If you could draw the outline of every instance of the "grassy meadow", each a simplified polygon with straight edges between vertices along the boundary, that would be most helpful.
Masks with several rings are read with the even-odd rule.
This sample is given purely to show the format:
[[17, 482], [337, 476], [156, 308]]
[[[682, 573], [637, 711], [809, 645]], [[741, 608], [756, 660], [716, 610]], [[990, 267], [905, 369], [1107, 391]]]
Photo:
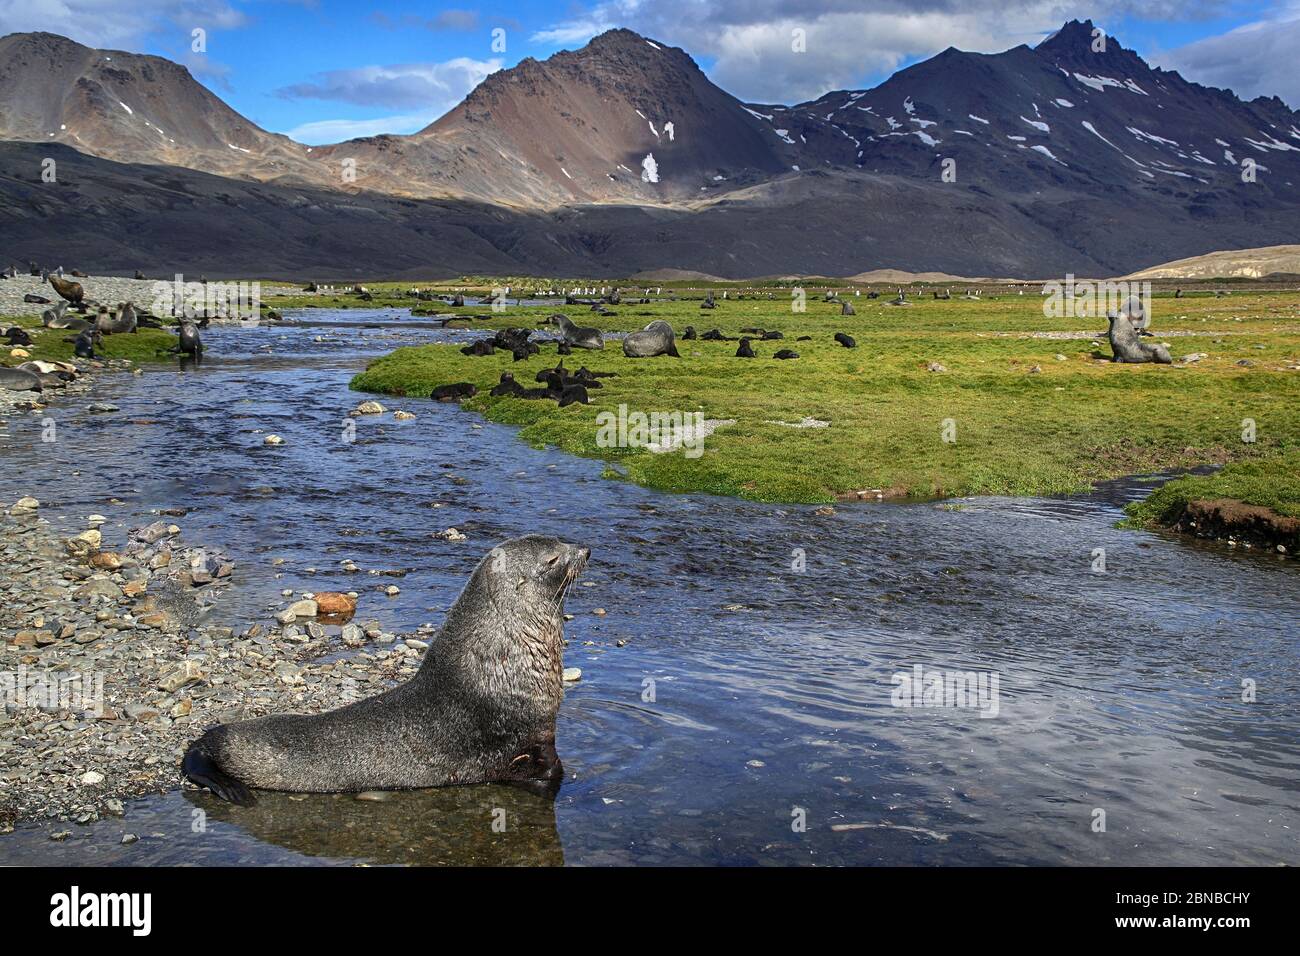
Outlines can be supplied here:
[[[667, 491], [705, 492], [766, 501], [821, 503], [862, 492], [890, 497], [985, 494], [1036, 495], [1084, 491], [1097, 480], [1144, 472], [1230, 462], [1282, 462], [1266, 475], [1284, 478], [1300, 442], [1300, 292], [1234, 292], [1226, 297], [1157, 295], [1153, 301], [1155, 340], [1168, 342], [1175, 366], [1112, 364], [1102, 318], [1046, 317], [1038, 294], [984, 296], [980, 301], [919, 299], [905, 308], [843, 293], [858, 313], [847, 317], [809, 288], [805, 312], [793, 312], [788, 288], [722, 300], [713, 311], [698, 308], [703, 292], [680, 290], [681, 300], [612, 306], [616, 315], [599, 318], [584, 305], [457, 309], [473, 328], [538, 327], [552, 312], [563, 311], [576, 323], [619, 333], [665, 318], [677, 331], [682, 358], [627, 359], [616, 341], [601, 351], [574, 350], [565, 367], [617, 372], [583, 407], [487, 395], [504, 370], [529, 387], [537, 371], [558, 361], [553, 345], [517, 364], [509, 353], [467, 358], [450, 344], [402, 348], [377, 360], [351, 382], [358, 391], [425, 397], [437, 385], [468, 380], [480, 389], [464, 406], [498, 422], [520, 425], [521, 440], [607, 461], [630, 480]], [[707, 419], [735, 419], [707, 438], [702, 457], [597, 446], [597, 415], [624, 404], [632, 411], [702, 412]], [[738, 337], [746, 326], [782, 331], [784, 340], [753, 342], [758, 359], [734, 358], [737, 342], [680, 341], [687, 325]], [[1295, 483], [1256, 476], [1250, 484], [1277, 488], [1276, 505], [1285, 508], [1300, 504]], [[367, 304], [341, 294], [359, 307], [412, 304], [398, 294], [411, 283], [392, 283]], [[1096, 332], [1083, 340], [1033, 337], [1052, 332]], [[844, 349], [831, 338], [839, 330], [856, 338], [856, 349]], [[806, 417], [830, 422], [826, 428], [788, 428]], [[801, 358], [781, 362], [770, 357], [780, 348], [793, 348]], [[1255, 442], [1242, 441], [1244, 418], [1255, 421]], [[1206, 353], [1193, 364], [1177, 361], [1189, 353]], [[294, 299], [274, 300], [274, 308], [292, 307]]]

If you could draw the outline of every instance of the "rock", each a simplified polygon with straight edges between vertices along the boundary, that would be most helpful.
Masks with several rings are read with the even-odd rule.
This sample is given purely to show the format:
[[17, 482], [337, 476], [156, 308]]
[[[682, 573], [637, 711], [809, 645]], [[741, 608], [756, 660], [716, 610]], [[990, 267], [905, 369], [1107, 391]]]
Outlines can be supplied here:
[[120, 411], [119, 407], [110, 403], [93, 403], [86, 409], [92, 413], [110, 413]]
[[408, 638], [405, 642], [406, 646], [421, 652], [426, 651], [429, 645], [426, 642], [412, 638]]
[[341, 592], [320, 592], [314, 595], [318, 613], [325, 615], [338, 615], [354, 613], [357, 606], [357, 599]]
[[33, 497], [29, 496], [22, 496], [9, 510], [9, 515], [14, 516], [35, 512], [39, 507], [39, 501]]
[[459, 541], [466, 540], [467, 536], [454, 527], [452, 527], [440, 532], [433, 533], [433, 537], [440, 538], [450, 541]]
[[389, 585], [384, 591], [386, 595], [391, 597], [400, 594], [400, 589], [395, 585]]
[[941, 373], [949, 371], [945, 366], [937, 362], [932, 361], [927, 363], [927, 371], [934, 373]]
[[265, 437], [262, 444], [272, 446], [284, 444], [284, 439], [279, 436], [274, 434], [270, 434]]
[[157, 718], [160, 714], [160, 710], [156, 707], [149, 704], [138, 702], [128, 702], [124, 708], [124, 712], [127, 717], [133, 720], [146, 722]]
[[318, 612], [318, 606], [317, 601], [309, 599], [302, 599], [291, 604], [286, 610], [296, 618], [300, 617], [304, 618], [315, 617]]
[[82, 785], [91, 786], [97, 785], [103, 782], [105, 778], [103, 774], [95, 771], [88, 771], [79, 778]]
[[377, 415], [382, 414], [387, 410], [379, 402], [371, 400], [360, 403], [356, 408], [355, 412], [362, 415]]
[[356, 794], [354, 798], [356, 800], [366, 802], [383, 802], [392, 799], [392, 794], [388, 791], [363, 791]]
[[296, 620], [296, 615], [290, 610], [286, 609], [274, 615], [275, 620], [282, 625], [286, 625], [293, 624]]
[[394, 420], [411, 420], [416, 418], [415, 413], [413, 413], [400, 410], [394, 413]]
[[349, 623], [343, 626], [341, 634], [342, 641], [347, 646], [358, 647], [365, 643], [365, 634], [362, 628], [356, 624]]
[[162, 678], [156, 686], [160, 689], [169, 693], [174, 692], [183, 686], [201, 680], [203, 676], [198, 663], [195, 661], [187, 660], [177, 668], [171, 671]]
[[170, 717], [176, 718], [189, 716], [192, 710], [192, 701], [188, 699], [184, 699], [175, 704], [170, 711]]
[[113, 571], [121, 569], [123, 563], [121, 557], [117, 554], [113, 552], [104, 552], [100, 551], [90, 556], [89, 564], [93, 567], [105, 570]]
[[277, 679], [282, 683], [290, 685], [303, 683], [302, 673], [303, 668], [298, 665], [285, 661], [277, 664], [274, 669]]
[[1058, 353], [1054, 355], [1054, 359], [1059, 362], [1068, 361], [1067, 356], [1062, 354]]
[[563, 682], [575, 682], [580, 680], [582, 676], [582, 672], [580, 668], [574, 667], [563, 668], [562, 677]]
[[121, 845], [130, 845], [138, 842], [139, 838], [136, 834], [130, 833], [125, 833], [121, 839]]

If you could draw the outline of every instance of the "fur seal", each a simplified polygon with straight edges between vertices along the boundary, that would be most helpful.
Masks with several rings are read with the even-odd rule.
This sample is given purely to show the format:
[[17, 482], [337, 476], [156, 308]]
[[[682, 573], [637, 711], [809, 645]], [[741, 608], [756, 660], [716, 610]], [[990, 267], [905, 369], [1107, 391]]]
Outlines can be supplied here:
[[31, 336], [25, 330], [18, 326], [14, 326], [5, 330], [3, 334], [10, 346], [28, 346], [32, 344]]
[[74, 343], [74, 357], [93, 359], [100, 358], [93, 353], [96, 348], [102, 348], [102, 333], [92, 326], [88, 326], [81, 330]]
[[495, 354], [495, 348], [493, 340], [489, 339], [483, 339], [475, 342], [471, 345], [460, 348], [461, 353], [467, 356], [483, 356]]
[[1124, 303], [1120, 311], [1120, 315], [1128, 320], [1137, 331], [1141, 332], [1148, 328], [1151, 317], [1139, 296], [1130, 296]]
[[457, 402], [477, 394], [477, 387], [471, 383], [465, 382], [460, 382], [438, 386], [433, 390], [429, 398], [442, 402]]
[[576, 347], [597, 350], [604, 348], [604, 342], [600, 330], [593, 327], [577, 327], [565, 314], [557, 313], [550, 317], [551, 322], [559, 328], [564, 342], [571, 347]]
[[1109, 322], [1108, 336], [1113, 352], [1113, 361], [1127, 363], [1147, 363], [1172, 364], [1172, 359], [1166, 347], [1162, 345], [1145, 343], [1140, 340], [1137, 332], [1127, 318], [1113, 313], [1108, 316]]
[[799, 358], [799, 353], [789, 349], [782, 349], [774, 353], [773, 358], [778, 359], [795, 359]]
[[196, 357], [202, 354], [203, 347], [198, 329], [195, 324], [187, 319], [182, 321], [179, 328], [178, 352]]
[[563, 769], [555, 748], [555, 721], [562, 698], [563, 600], [587, 562], [591, 551], [550, 537], [531, 535], [499, 544], [480, 562], [431, 644], [414, 678], [392, 690], [324, 714], [271, 716], [210, 728], [187, 750], [180, 770], [189, 780], [234, 803], [253, 804], [252, 789], [298, 792], [345, 792], [498, 782], [539, 783], [554, 788], [562, 781]]
[[699, 307], [702, 309], [716, 309], [716, 303], [712, 294], [710, 293], [701, 303]]
[[84, 290], [80, 283], [52, 275], [48, 277], [49, 282], [59, 296], [71, 304], [78, 304], [84, 300]]
[[751, 345], [751, 340], [747, 337], [742, 337], [734, 357], [743, 357], [747, 358], [756, 357]]
[[670, 324], [663, 320], [655, 320], [639, 331], [630, 333], [623, 339], [623, 353], [630, 358], [653, 357], [663, 355], [680, 357], [674, 341], [674, 332]]
[[856, 311], [851, 303], [846, 301], [841, 303], [841, 316], [851, 316], [856, 315]]
[[837, 332], [834, 336], [834, 340], [844, 347], [852, 349], [856, 347], [856, 341], [850, 336], [842, 332]]
[[38, 375], [28, 370], [0, 366], [0, 387], [14, 391], [42, 391], [42, 381]]
[[50, 328], [63, 328], [67, 326], [63, 323], [68, 304], [66, 301], [62, 301], [44, 310], [41, 317], [43, 326]]
[[696, 340], [697, 336], [695, 327], [687, 325], [681, 337], [684, 340]]

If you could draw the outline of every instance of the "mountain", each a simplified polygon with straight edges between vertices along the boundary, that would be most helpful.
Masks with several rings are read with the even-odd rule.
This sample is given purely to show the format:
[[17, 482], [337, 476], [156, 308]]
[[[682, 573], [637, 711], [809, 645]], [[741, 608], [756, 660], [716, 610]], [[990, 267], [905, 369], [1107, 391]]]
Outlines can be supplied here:
[[789, 168], [775, 151], [771, 135], [740, 102], [711, 83], [686, 52], [621, 29], [605, 32], [577, 52], [560, 52], [543, 63], [531, 58], [489, 76], [459, 105], [424, 130], [409, 137], [387, 136], [352, 141], [319, 150], [326, 158], [356, 157], [359, 173], [380, 169], [386, 181], [425, 184], [433, 195], [461, 195], [512, 205], [555, 206], [585, 202], [656, 202], [697, 200], [701, 189], [724, 181], [734, 187], [752, 184]]
[[[837, 91], [794, 106], [743, 103], [712, 84], [686, 52], [624, 30], [608, 31], [582, 48], [493, 73], [456, 108], [417, 134], [307, 147], [248, 123], [178, 66], [160, 58], [87, 48], [51, 34], [16, 34], [0, 40], [0, 139], [16, 141], [0, 154], [0, 195], [20, 198], [0, 239], [0, 260], [58, 246], [55, 223], [79, 222], [87, 267], [111, 254], [87, 230], [109, 202], [150, 235], [165, 235], [168, 210], [142, 185], [135, 197], [118, 164], [161, 168], [150, 181], [182, 183], [188, 209], [221, 202], [222, 187], [177, 167], [229, 180], [225, 194], [263, 198], [265, 208], [248, 212], [270, 244], [281, 221], [284, 244], [262, 249], [268, 261], [396, 275], [395, 260], [418, 248], [434, 272], [470, 258], [513, 271], [626, 276], [639, 270], [688, 269], [729, 277], [791, 273], [850, 275], [880, 268], [994, 276], [1113, 275], [1217, 249], [1292, 241], [1300, 199], [1300, 116], [1276, 98], [1247, 101], [1150, 66], [1112, 37], [1096, 50], [1091, 21], [1073, 21], [1038, 46], [982, 55], [950, 49], [899, 72], [874, 89]], [[82, 154], [76, 190], [31, 192], [40, 166], [18, 167], [24, 143], [63, 143]], [[425, 237], [451, 235], [417, 217], [446, 213], [483, 240], [461, 250], [416, 237], [398, 253], [380, 237], [384, 218]], [[197, 239], [147, 254], [197, 256], [215, 273], [234, 250], [204, 250]], [[339, 175], [346, 159], [357, 170], [354, 181]], [[313, 246], [311, 224], [329, 236]], [[347, 248], [346, 265], [328, 258]]]
[[250, 123], [192, 78], [187, 69], [164, 58], [89, 48], [52, 33], [12, 34], [0, 39], [0, 140], [63, 143], [91, 155], [118, 161], [198, 169], [225, 176], [266, 181], [319, 178], [318, 165], [309, 159], [309, 148]]
[[1262, 278], [1270, 276], [1300, 276], [1300, 245], [1291, 244], [1229, 251], [1220, 251], [1167, 263], [1140, 271], [1126, 278], [1139, 280], [1144, 279]]

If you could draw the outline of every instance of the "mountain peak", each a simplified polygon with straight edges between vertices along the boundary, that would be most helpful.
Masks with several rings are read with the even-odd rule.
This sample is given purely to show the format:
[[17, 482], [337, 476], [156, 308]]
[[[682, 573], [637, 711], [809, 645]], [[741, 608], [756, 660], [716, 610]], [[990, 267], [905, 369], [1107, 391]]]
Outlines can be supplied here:
[[1080, 21], [1076, 19], [1069, 20], [1058, 30], [1040, 42], [1034, 49], [1047, 51], [1060, 50], [1071, 51], [1083, 48], [1088, 48], [1094, 39], [1093, 35], [1096, 27], [1091, 19]]

